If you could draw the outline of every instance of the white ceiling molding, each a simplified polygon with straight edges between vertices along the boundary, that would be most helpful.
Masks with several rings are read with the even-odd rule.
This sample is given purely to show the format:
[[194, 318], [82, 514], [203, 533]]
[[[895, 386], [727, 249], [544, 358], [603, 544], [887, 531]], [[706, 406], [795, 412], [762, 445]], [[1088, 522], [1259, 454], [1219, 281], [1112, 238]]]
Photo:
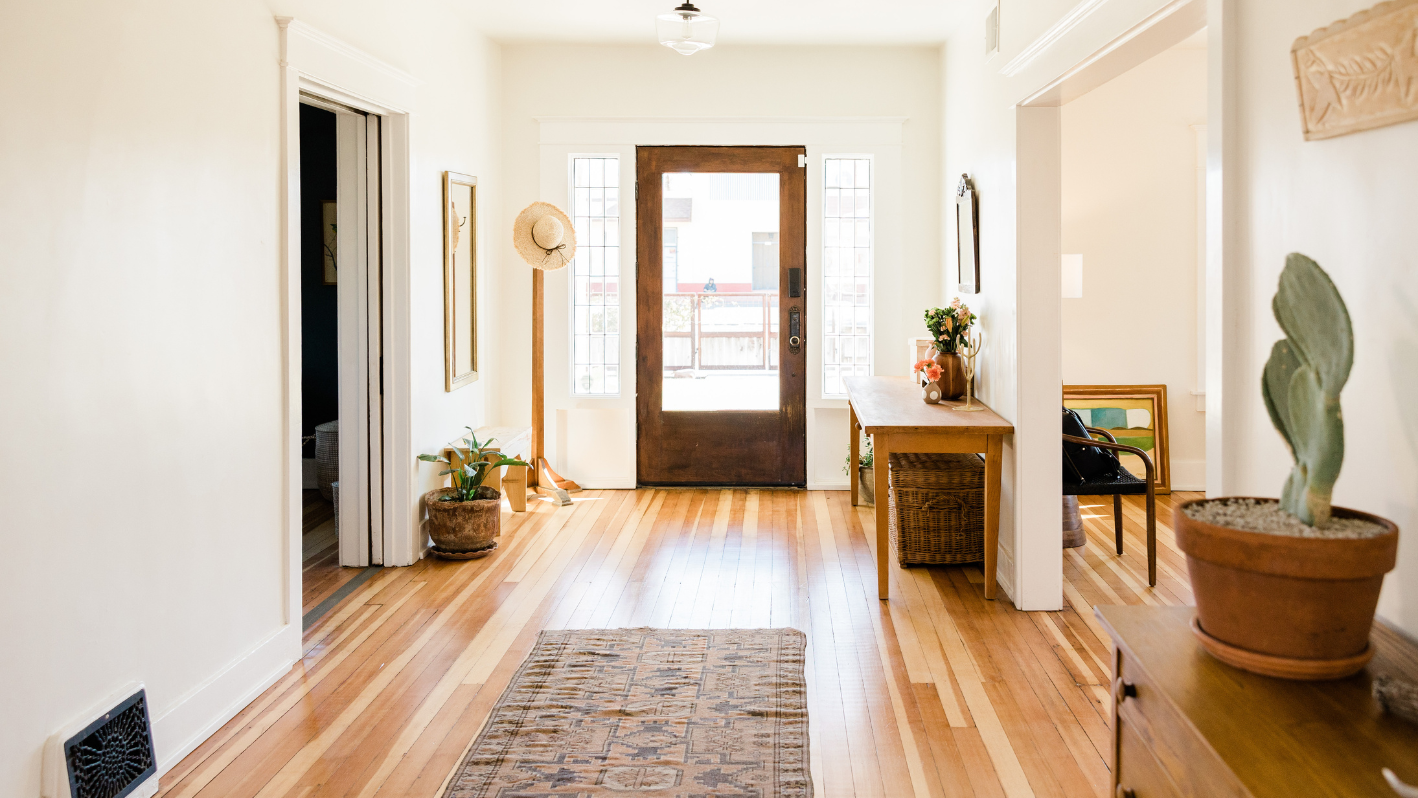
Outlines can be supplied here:
[[1083, 0], [1000, 69], [1000, 74], [1011, 78], [1021, 72], [1052, 46], [1059, 41], [1107, 2], [1109, 0]]
[[[276, 21], [281, 30], [280, 63], [282, 67], [293, 67], [302, 75], [346, 94], [351, 98], [365, 101], [354, 105], [376, 104], [380, 111], [400, 113], [411, 111], [415, 97], [415, 89], [423, 83], [420, 79], [314, 27], [288, 16], [276, 16]], [[362, 87], [363, 91], [353, 90], [355, 86]]]

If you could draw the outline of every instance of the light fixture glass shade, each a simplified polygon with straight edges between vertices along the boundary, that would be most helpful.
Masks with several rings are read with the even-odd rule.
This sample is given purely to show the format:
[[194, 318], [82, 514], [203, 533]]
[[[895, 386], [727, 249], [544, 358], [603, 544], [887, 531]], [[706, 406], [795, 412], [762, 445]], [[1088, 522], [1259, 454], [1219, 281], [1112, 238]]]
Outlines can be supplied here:
[[684, 55], [690, 55], [701, 50], [708, 49], [714, 45], [719, 23], [717, 18], [704, 14], [689, 2], [685, 2], [674, 11], [656, 16], [656, 24], [658, 39], [660, 43]]

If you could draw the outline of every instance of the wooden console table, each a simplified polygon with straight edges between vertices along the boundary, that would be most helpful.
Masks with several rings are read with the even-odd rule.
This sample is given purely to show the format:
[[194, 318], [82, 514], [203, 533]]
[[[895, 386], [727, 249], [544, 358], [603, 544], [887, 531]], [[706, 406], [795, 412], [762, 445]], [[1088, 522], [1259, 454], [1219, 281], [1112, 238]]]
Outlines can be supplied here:
[[1418, 726], [1382, 712], [1370, 693], [1373, 676], [1391, 675], [1418, 682], [1418, 647], [1377, 623], [1371, 638], [1377, 653], [1364, 672], [1347, 679], [1322, 682], [1286, 681], [1252, 674], [1223, 664], [1204, 652], [1189, 629], [1195, 608], [1132, 605], [1094, 608], [1114, 643], [1113, 729], [1113, 796], [1260, 798], [1395, 796], [1380, 773], [1386, 766], [1407, 783], [1418, 783]]
[[[889, 457], [892, 452], [937, 453], [985, 453], [984, 540], [985, 598], [995, 598], [1003, 436], [1014, 432], [1013, 426], [988, 408], [977, 413], [953, 410], [965, 402], [959, 401], [928, 405], [922, 400], [920, 387], [909, 377], [855, 377], [844, 379], [849, 399], [850, 464], [856, 465], [859, 455], [859, 428], [873, 438], [876, 545], [879, 599], [889, 599], [888, 572], [890, 557], [888, 534], [888, 483]], [[857, 479], [851, 479], [851, 504], [858, 504]]]

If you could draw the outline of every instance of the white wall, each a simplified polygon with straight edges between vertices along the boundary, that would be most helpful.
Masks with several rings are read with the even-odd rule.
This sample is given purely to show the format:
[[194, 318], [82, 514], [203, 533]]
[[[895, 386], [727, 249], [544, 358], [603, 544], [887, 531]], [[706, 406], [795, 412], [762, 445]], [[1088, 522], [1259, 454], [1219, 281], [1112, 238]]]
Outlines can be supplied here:
[[1205, 420], [1190, 392], [1201, 389], [1197, 379], [1197, 150], [1194, 126], [1206, 123], [1206, 50], [1181, 46], [1164, 52], [1062, 107], [1063, 206], [1062, 251], [1084, 255], [1084, 296], [1063, 299], [1063, 379], [1065, 384], [1167, 384], [1172, 486], [1176, 489], [1203, 490], [1205, 481]]
[[[659, 46], [508, 45], [504, 46], [503, 84], [507, 185], [504, 215], [509, 217], [534, 200], [564, 202], [568, 154], [619, 153], [622, 160], [622, 274], [627, 276], [622, 296], [624, 387], [620, 399], [571, 398], [567, 393], [564, 361], [566, 301], [561, 274], [549, 274], [547, 298], [547, 453], [559, 470], [584, 485], [624, 487], [634, 484], [633, 201], [635, 144], [792, 144], [808, 146], [810, 158], [808, 240], [809, 331], [816, 329], [816, 271], [820, 206], [822, 154], [876, 152], [883, 183], [876, 198], [876, 374], [907, 374], [904, 339], [920, 334], [922, 311], [940, 295], [940, 196], [935, 182], [939, 167], [939, 52], [937, 48], [771, 47], [722, 47], [687, 58]], [[847, 426], [844, 400], [820, 398], [821, 371], [808, 370], [809, 486], [846, 487]], [[525, 327], [511, 326], [502, 333], [504, 367], [499, 373], [505, 423], [529, 423], [530, 349]], [[509, 251], [504, 259], [502, 300], [508, 308], [530, 308], [530, 269]], [[569, 73], [589, 76], [565, 91], [546, 91]], [[885, 126], [898, 131], [892, 140], [879, 135]], [[808, 335], [809, 357], [816, 355], [817, 342]], [[861, 125], [843, 118], [875, 120]]]
[[1342, 398], [1347, 431], [1345, 465], [1334, 492], [1334, 503], [1386, 516], [1401, 527], [1398, 568], [1386, 580], [1378, 612], [1412, 633], [1418, 632], [1418, 549], [1411, 540], [1418, 521], [1418, 349], [1418, 257], [1412, 217], [1418, 204], [1418, 124], [1410, 122], [1324, 141], [1306, 142], [1302, 139], [1289, 52], [1292, 40], [1370, 6], [1365, 0], [1230, 0], [1212, 4], [1212, 20], [1226, 13], [1221, 32], [1212, 24], [1213, 63], [1227, 64], [1222, 110], [1213, 109], [1211, 127], [1224, 118], [1225, 173], [1228, 228], [1225, 254], [1227, 313], [1219, 322], [1226, 380], [1223, 436], [1235, 441], [1222, 488], [1228, 494], [1278, 496], [1292, 461], [1266, 414], [1257, 385], [1271, 346], [1282, 334], [1270, 313], [1270, 304], [1286, 254], [1297, 250], [1315, 259], [1330, 274], [1347, 303], [1356, 335], [1354, 367]]
[[[6, 420], [0, 459], [0, 535], [12, 567], [0, 586], [0, 679], [0, 795], [37, 796], [41, 746], [51, 731], [130, 679], [146, 681], [161, 765], [167, 767], [297, 658], [300, 618], [288, 618], [283, 439], [282, 286], [280, 271], [280, 79], [276, 14], [293, 15], [422, 79], [413, 121], [413, 430], [415, 450], [431, 450], [465, 423], [478, 424], [500, 397], [485, 381], [452, 395], [442, 393], [440, 172], [448, 168], [481, 176], [485, 263], [497, 260], [497, 47], [481, 41], [458, 3], [278, 2], [100, 4], [62, 1], [6, 6], [0, 33], [0, 223], [0, 361], [0, 416]], [[484, 335], [495, 328], [497, 304], [488, 302], [481, 317]], [[484, 364], [496, 368], [496, 348], [483, 344]]]

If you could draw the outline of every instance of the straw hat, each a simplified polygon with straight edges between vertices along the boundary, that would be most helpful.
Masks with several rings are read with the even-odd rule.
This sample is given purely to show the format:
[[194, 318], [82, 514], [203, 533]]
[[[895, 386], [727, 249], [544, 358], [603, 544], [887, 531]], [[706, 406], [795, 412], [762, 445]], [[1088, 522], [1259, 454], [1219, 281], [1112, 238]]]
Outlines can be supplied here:
[[571, 221], [564, 212], [555, 206], [544, 202], [534, 202], [519, 214], [513, 225], [513, 241], [515, 249], [528, 264], [538, 269], [555, 270], [564, 267], [573, 259], [576, 251], [575, 231]]

